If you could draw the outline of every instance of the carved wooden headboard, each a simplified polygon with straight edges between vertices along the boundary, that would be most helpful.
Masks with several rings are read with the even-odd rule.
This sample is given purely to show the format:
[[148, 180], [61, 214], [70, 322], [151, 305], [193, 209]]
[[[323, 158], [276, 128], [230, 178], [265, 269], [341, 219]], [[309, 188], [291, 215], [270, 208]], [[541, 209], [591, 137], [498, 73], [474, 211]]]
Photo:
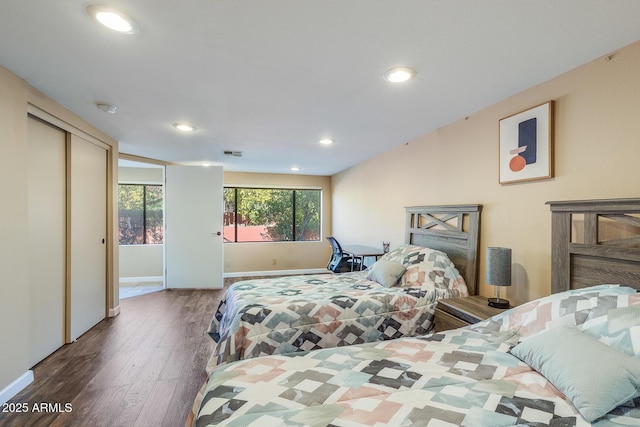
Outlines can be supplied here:
[[478, 259], [479, 244], [480, 216], [482, 205], [474, 204], [468, 205], [416, 206], [406, 208], [406, 220], [405, 243], [417, 245], [439, 250], [447, 254], [465, 280], [469, 293], [474, 296], [477, 292], [478, 286], [477, 280], [479, 260]]
[[640, 290], [640, 199], [619, 199], [547, 202], [550, 206], [552, 217], [552, 276], [551, 289], [553, 293], [600, 284], [621, 284]]

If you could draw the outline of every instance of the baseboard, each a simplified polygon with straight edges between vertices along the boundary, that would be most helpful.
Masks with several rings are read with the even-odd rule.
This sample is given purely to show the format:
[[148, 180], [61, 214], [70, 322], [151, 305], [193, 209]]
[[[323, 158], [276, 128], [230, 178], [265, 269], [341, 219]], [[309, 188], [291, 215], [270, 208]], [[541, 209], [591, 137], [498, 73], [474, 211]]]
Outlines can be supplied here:
[[165, 277], [161, 276], [143, 276], [141, 277], [120, 277], [119, 280], [120, 283], [128, 283], [149, 282], [163, 282]]
[[33, 373], [30, 369], [6, 387], [0, 391], [0, 405], [4, 404], [16, 395], [22, 390], [28, 386], [34, 379]]
[[294, 275], [315, 274], [330, 273], [330, 271], [325, 268], [318, 268], [314, 269], [307, 269], [285, 270], [254, 271], [244, 272], [234, 272], [224, 273], [222, 277], [242, 277], [265, 276], [275, 276]]
[[114, 317], [120, 314], [120, 307], [119, 305], [115, 307], [108, 310], [108, 317]]

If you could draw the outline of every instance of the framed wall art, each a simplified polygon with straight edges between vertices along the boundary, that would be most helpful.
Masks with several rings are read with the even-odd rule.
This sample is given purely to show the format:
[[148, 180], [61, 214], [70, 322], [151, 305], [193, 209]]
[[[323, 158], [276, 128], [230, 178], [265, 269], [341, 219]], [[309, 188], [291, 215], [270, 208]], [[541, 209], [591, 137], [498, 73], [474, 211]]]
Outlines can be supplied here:
[[554, 176], [553, 165], [553, 135], [554, 131], [553, 110], [553, 100], [543, 104], [499, 120], [499, 184], [504, 184], [550, 178]]

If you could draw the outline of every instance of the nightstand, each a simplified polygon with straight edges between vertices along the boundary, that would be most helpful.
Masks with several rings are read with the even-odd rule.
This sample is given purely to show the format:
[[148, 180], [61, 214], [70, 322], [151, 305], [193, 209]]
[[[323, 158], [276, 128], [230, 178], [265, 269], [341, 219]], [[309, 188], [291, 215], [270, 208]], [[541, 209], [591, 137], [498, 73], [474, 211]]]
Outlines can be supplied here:
[[437, 306], [435, 312], [435, 327], [434, 332], [438, 332], [442, 331], [466, 326], [477, 323], [494, 315], [504, 312], [504, 309], [499, 309], [488, 306], [488, 298], [476, 295], [462, 298], [442, 299], [437, 301]]

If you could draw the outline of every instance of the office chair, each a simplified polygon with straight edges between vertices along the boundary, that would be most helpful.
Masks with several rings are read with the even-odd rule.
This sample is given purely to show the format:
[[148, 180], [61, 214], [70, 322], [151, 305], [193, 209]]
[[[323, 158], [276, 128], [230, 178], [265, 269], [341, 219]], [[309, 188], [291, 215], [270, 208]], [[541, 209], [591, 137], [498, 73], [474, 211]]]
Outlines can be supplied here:
[[339, 273], [353, 271], [358, 271], [362, 270], [362, 259], [351, 256], [344, 253], [338, 241], [333, 237], [327, 237], [327, 239], [331, 245], [332, 249], [332, 254], [327, 266], [327, 269], [335, 273]]

